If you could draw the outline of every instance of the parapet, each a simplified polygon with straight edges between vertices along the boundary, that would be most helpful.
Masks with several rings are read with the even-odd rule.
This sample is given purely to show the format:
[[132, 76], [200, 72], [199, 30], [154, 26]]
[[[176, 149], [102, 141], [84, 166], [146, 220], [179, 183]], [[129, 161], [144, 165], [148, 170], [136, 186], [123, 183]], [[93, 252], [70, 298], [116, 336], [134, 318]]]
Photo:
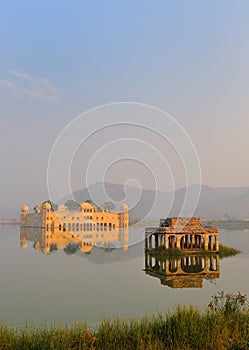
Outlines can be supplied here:
[[170, 217], [172, 218], [161, 219], [160, 222], [160, 226], [163, 227], [173, 227], [177, 225], [178, 226], [188, 227], [190, 226], [199, 227], [201, 224], [201, 219], [199, 218], [186, 218]]

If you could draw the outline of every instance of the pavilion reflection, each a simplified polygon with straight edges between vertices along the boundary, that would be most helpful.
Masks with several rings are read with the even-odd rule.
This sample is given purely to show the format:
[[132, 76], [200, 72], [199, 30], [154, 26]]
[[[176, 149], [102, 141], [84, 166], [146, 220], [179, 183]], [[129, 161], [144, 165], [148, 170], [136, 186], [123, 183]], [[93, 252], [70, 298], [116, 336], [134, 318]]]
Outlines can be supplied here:
[[175, 258], [158, 258], [154, 256], [149, 252], [145, 252], [145, 273], [151, 276], [159, 278], [161, 282], [161, 284], [166, 285], [172, 288], [199, 288], [203, 287], [203, 279], [210, 280], [219, 278], [220, 274], [220, 259], [218, 254], [213, 254], [201, 256], [202, 255], [190, 254]]
[[122, 228], [118, 228], [111, 230], [83, 230], [75, 232], [67, 231], [62, 231], [58, 229], [49, 230], [42, 228], [38, 228], [20, 227], [20, 247], [24, 249], [28, 248], [28, 242], [33, 242], [33, 248], [45, 254], [49, 254], [57, 250], [63, 250], [67, 254], [73, 254], [77, 252], [80, 252], [89, 254], [94, 247], [100, 247], [107, 251], [119, 248], [123, 250], [128, 250], [128, 227]]

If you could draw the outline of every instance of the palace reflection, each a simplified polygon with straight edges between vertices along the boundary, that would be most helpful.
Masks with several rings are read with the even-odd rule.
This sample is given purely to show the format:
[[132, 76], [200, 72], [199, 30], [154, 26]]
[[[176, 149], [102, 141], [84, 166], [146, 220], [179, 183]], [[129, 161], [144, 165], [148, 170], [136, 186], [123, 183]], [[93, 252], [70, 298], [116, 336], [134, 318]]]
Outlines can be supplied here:
[[20, 247], [24, 249], [28, 248], [28, 242], [33, 242], [33, 248], [45, 254], [49, 254], [57, 250], [63, 250], [67, 254], [73, 254], [77, 252], [80, 252], [89, 254], [94, 247], [99, 247], [108, 251], [117, 248], [124, 250], [128, 250], [128, 227], [118, 228], [112, 230], [102, 229], [91, 230], [89, 229], [75, 232], [71, 231], [62, 231], [58, 229], [53, 229], [20, 227]]
[[161, 284], [166, 285], [172, 288], [199, 288], [203, 287], [203, 280], [216, 279], [220, 277], [220, 259], [218, 254], [213, 254], [201, 256], [202, 255], [190, 254], [175, 258], [157, 258], [149, 252], [145, 252], [145, 273], [151, 276], [159, 278], [161, 282]]

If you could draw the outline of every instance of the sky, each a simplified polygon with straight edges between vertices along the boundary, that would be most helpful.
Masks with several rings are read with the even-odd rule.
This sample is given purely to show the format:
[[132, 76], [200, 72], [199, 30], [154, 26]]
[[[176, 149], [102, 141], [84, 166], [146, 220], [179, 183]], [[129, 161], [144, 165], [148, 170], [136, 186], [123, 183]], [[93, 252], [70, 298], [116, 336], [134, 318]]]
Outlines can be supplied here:
[[[24, 203], [33, 204], [48, 199], [47, 172], [53, 146], [58, 137], [77, 116], [99, 106], [119, 102], [130, 102], [151, 106], [167, 112], [190, 137], [198, 154], [201, 172], [201, 183], [215, 187], [238, 186], [249, 186], [249, 164], [248, 160], [249, 140], [248, 136], [249, 122], [249, 71], [248, 67], [249, 57], [249, 2], [241, 0], [235, 1], [164, 1], [133, 0], [121, 1], [28, 1], [0, 1], [0, 152], [1, 156], [0, 213], [6, 208], [19, 208]], [[115, 153], [117, 141], [132, 135], [133, 141], [127, 142], [128, 156], [139, 147], [134, 146], [134, 139], [138, 138], [161, 152], [164, 147], [155, 135], [146, 135], [145, 126], [155, 121], [155, 130], [163, 130], [164, 124], [159, 123], [160, 117], [153, 116], [144, 109], [129, 112], [144, 121], [138, 132], [126, 125], [120, 130], [108, 128], [96, 138], [89, 139], [75, 158], [72, 166], [73, 190], [85, 186], [86, 161], [108, 145], [109, 140], [113, 141], [112, 146], [105, 156]], [[163, 179], [160, 173], [160, 161], [155, 165], [142, 159], [145, 167], [150, 164], [153, 176], [143, 176], [143, 169], [125, 160], [116, 169], [109, 158], [106, 163], [106, 179], [117, 183], [138, 177], [146, 188], [150, 188], [158, 174], [158, 188], [163, 190], [186, 185], [175, 166], [172, 176], [170, 168], [174, 168], [174, 157], [169, 150], [164, 154], [169, 164], [165, 172], [165, 183], [170, 183], [169, 188], [163, 185]], [[112, 115], [111, 122], [117, 124], [121, 110], [110, 110], [108, 117], [104, 107], [104, 113], [87, 114], [84, 119], [86, 130], [91, 124], [94, 131]], [[141, 156], [142, 151], [137, 154], [137, 165]], [[95, 174], [103, 171], [96, 166]], [[148, 159], [153, 160], [153, 154], [148, 153]], [[97, 180], [93, 176], [88, 183]], [[113, 175], [109, 172], [113, 166]]]

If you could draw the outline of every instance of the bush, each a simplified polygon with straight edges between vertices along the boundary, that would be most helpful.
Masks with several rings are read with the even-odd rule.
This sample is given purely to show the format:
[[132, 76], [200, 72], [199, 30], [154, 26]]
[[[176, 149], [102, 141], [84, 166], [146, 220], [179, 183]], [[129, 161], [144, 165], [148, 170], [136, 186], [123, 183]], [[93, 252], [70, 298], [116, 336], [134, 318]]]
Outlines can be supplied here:
[[222, 314], [227, 317], [228, 316], [233, 316], [236, 314], [240, 313], [248, 308], [248, 304], [246, 295], [242, 295], [239, 291], [237, 294], [229, 293], [225, 294], [224, 291], [222, 291], [212, 296], [210, 303], [209, 302], [208, 307], [213, 311]]

